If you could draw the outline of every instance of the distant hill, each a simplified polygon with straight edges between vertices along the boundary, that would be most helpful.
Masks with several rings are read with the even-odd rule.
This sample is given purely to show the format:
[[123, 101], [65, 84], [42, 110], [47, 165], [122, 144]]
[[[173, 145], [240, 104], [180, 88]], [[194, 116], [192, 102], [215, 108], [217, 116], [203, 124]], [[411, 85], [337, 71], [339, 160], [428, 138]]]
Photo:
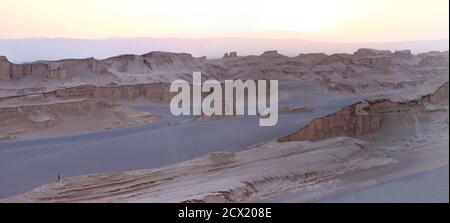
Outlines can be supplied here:
[[192, 54], [194, 56], [206, 56], [209, 58], [221, 58], [225, 52], [237, 51], [238, 55], [258, 55], [267, 50], [275, 49], [282, 54], [290, 56], [295, 56], [301, 53], [323, 52], [328, 54], [335, 53], [352, 53], [358, 49], [366, 47], [371, 48], [391, 50], [406, 49], [411, 49], [413, 53], [418, 53], [437, 50], [442, 51], [450, 49], [448, 40], [413, 41], [388, 42], [364, 42], [346, 43], [332, 42], [310, 41], [299, 39], [287, 39], [245, 38], [237, 37], [192, 39], [186, 38], [144, 38], [140, 37], [138, 38], [81, 39], [59, 38], [54, 39], [48, 38], [6, 39], [0, 39], [0, 55], [5, 55], [13, 62], [17, 63], [30, 62], [38, 60], [56, 60], [66, 58], [82, 58], [93, 57], [101, 59], [120, 54], [143, 54], [151, 51], [184, 52]]

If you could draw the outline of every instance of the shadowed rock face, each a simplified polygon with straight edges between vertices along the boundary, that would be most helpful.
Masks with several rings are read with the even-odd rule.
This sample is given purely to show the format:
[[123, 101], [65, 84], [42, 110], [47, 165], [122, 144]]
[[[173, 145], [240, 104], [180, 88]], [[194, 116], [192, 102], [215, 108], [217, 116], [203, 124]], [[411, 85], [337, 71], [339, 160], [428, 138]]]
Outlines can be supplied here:
[[27, 76], [37, 76], [41, 78], [45, 78], [45, 77], [49, 76], [51, 68], [46, 64], [41, 63], [25, 64], [18, 65], [9, 62], [6, 57], [0, 57], [0, 79], [2, 80], [15, 79], [20, 79]]
[[25, 77], [37, 77], [41, 79], [65, 79], [68, 74], [77, 73], [76, 71], [78, 67], [83, 68], [87, 71], [96, 74], [103, 74], [107, 73], [108, 68], [104, 62], [93, 58], [83, 59], [72, 59], [57, 61], [46, 61], [34, 63], [18, 64], [14, 64], [8, 61], [6, 57], [0, 57], [0, 79], [5, 80], [11, 79], [16, 80], [21, 79]]
[[2, 56], [0, 56], [0, 80], [6, 80], [11, 79], [11, 64], [7, 59], [6, 57]]
[[316, 141], [341, 136], [358, 137], [375, 131], [381, 128], [384, 122], [394, 121], [398, 121], [404, 118], [408, 119], [410, 115], [415, 117], [416, 115], [425, 117], [428, 112], [433, 112], [425, 109], [425, 104], [436, 104], [444, 101], [448, 101], [449, 87], [448, 82], [438, 88], [434, 93], [421, 97], [420, 99], [402, 102], [397, 102], [385, 99], [379, 100], [368, 100], [344, 107], [336, 113], [320, 118], [315, 119], [298, 131], [278, 139], [279, 142], [296, 141]]

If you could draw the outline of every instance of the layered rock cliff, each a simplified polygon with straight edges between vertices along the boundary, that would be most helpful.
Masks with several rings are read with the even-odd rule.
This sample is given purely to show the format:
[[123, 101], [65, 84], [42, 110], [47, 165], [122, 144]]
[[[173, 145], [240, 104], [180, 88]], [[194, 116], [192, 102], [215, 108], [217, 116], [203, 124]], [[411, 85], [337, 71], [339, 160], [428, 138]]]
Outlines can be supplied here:
[[42, 127], [49, 127], [56, 122], [62, 121], [63, 117], [76, 116], [80, 116], [95, 112], [100, 113], [110, 109], [115, 105], [111, 101], [98, 99], [98, 100], [86, 100], [71, 100], [48, 103], [32, 103], [28, 104], [24, 103], [18, 106], [6, 106], [0, 107], [0, 125], [5, 126], [9, 126], [17, 124], [31, 124], [42, 125]]
[[113, 100], [119, 100], [123, 99], [128, 100], [132, 100], [141, 97], [156, 101], [168, 102], [175, 93], [170, 93], [170, 84], [138, 84], [136, 85], [105, 86], [86, 85], [62, 89], [57, 90], [45, 93], [45, 95], [53, 95], [57, 97], [80, 97], [99, 98], [103, 98]]
[[369, 99], [345, 107], [335, 113], [328, 115], [324, 117], [315, 119], [299, 130], [289, 135], [278, 138], [278, 142], [297, 141], [316, 141], [341, 136], [358, 137], [379, 130], [384, 123], [396, 121], [400, 121], [404, 119], [414, 120], [416, 118], [426, 117], [427, 113], [434, 112], [427, 109], [427, 104], [434, 104], [443, 103], [448, 105], [449, 87], [448, 82], [439, 87], [435, 92], [421, 97], [415, 100], [403, 101], [398, 101], [387, 99]]
[[146, 112], [142, 112], [126, 107], [120, 105], [108, 99], [94, 98], [57, 98], [53, 96], [47, 97], [37, 94], [19, 98], [14, 98], [0, 102], [0, 140], [10, 140], [30, 138], [36, 138], [52, 136], [60, 136], [122, 127], [139, 125], [157, 120], [161, 117]]
[[35, 92], [29, 93], [22, 90], [18, 91], [16, 96], [9, 96], [0, 98], [0, 102], [13, 99], [18, 99], [27, 97], [31, 95], [41, 95], [45, 97], [68, 98], [96, 98], [112, 100], [132, 100], [141, 97], [157, 102], [168, 102], [175, 93], [170, 93], [170, 85], [165, 83], [159, 84], [147, 84], [125, 85], [107, 86], [85, 85], [76, 86], [72, 87], [68, 87], [50, 91], [46, 91], [46, 89], [39, 89], [37, 93]]
[[6, 57], [0, 57], [0, 79], [5, 80], [18, 80], [27, 77], [36, 77], [42, 79], [66, 79], [69, 75], [73, 76], [89, 74], [103, 74], [107, 73], [108, 68], [104, 62], [93, 58], [81, 59], [72, 59], [57, 61], [45, 61], [33, 63], [17, 64], [12, 63], [8, 61]]

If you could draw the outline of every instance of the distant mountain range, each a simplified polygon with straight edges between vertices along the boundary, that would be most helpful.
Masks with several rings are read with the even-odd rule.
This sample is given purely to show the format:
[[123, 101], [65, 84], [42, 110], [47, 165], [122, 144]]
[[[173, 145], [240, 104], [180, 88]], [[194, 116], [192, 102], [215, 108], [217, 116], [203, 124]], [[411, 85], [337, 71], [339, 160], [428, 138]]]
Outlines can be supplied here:
[[430, 51], [443, 51], [449, 49], [449, 40], [443, 40], [409, 41], [387, 42], [356, 42], [352, 43], [332, 42], [314, 41], [298, 39], [264, 38], [253, 38], [233, 37], [219, 38], [221, 37], [205, 38], [156, 38], [139, 37], [135, 38], [82, 39], [60, 38], [37, 38], [15, 39], [0, 39], [0, 54], [8, 57], [12, 62], [19, 63], [30, 62], [38, 60], [55, 60], [67, 58], [84, 58], [93, 57], [101, 59], [120, 54], [143, 54], [152, 51], [179, 52], [189, 53], [196, 57], [203, 56], [210, 58], [221, 58], [225, 52], [237, 51], [238, 55], [258, 55], [267, 50], [277, 50], [282, 54], [289, 56], [295, 56], [301, 53], [305, 53], [324, 52], [328, 54], [337, 53], [352, 53], [359, 48], [371, 48], [391, 50], [411, 49], [413, 53], [418, 53]]

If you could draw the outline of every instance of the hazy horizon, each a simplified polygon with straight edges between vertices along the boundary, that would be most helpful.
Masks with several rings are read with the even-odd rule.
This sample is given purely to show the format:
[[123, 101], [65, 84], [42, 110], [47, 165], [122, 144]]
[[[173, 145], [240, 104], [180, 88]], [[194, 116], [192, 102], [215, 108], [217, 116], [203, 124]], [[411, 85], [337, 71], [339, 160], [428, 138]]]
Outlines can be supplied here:
[[287, 56], [296, 56], [301, 53], [325, 53], [329, 54], [338, 53], [352, 53], [360, 48], [371, 48], [395, 51], [396, 50], [410, 49], [414, 53], [419, 53], [431, 51], [447, 51], [449, 48], [448, 40], [397, 41], [393, 42], [329, 42], [298, 39], [231, 37], [189, 38], [163, 38], [145, 37], [125, 38], [92, 39], [60, 38], [35, 38], [13, 39], [0, 39], [0, 56], [6, 56], [11, 62], [18, 63], [31, 62], [41, 60], [56, 60], [72, 58], [84, 58], [93, 57], [98, 59], [102, 59], [123, 54], [144, 54], [153, 51], [159, 51], [181, 53], [189, 53], [196, 57], [206, 56], [210, 59], [221, 58], [225, 52], [237, 51], [238, 55], [244, 56], [249, 55], [258, 55], [268, 50], [278, 50], [278, 52]]
[[[150, 35], [146, 36], [120, 36], [98, 37], [81, 37], [59, 36], [55, 37], [47, 36], [35, 36], [31, 37], [9, 38], [0, 36], [0, 40], [17, 40], [40, 39], [49, 39], [51, 40], [58, 39], [91, 40], [98, 40], [121, 39], [188, 39], [192, 40], [211, 39], [266, 39], [289, 40], [298, 40], [316, 42], [336, 43], [340, 44], [357, 43], [380, 43], [407, 42], [434, 41], [449, 40], [449, 38], [417, 39], [403, 40], [393, 40], [391, 41], [387, 40], [383, 41], [369, 40], [351, 41], [348, 39], [339, 39], [332, 41], [328, 41], [325, 33], [306, 33], [302, 32], [280, 31], [254, 31], [260, 33], [267, 33], [267, 35], [261, 36], [254, 36], [250, 35], [246, 36], [242, 35], [236, 35], [226, 34], [222, 36], [215, 34], [211, 36], [196, 36], [190, 37], [178, 36], [174, 34], [158, 36], [157, 35], [153, 36]], [[288, 33], [292, 33], [292, 36], [284, 37], [277, 35], [278, 32], [282, 33], [286, 32]], [[322, 37], [317, 39], [314, 37]]]
[[448, 50], [449, 2], [445, 0], [393, 0], [319, 0], [315, 1], [299, 0], [281, 0], [277, 1], [261, 0], [242, 1], [238, 0], [218, 1], [196, 0], [192, 1], [172, 0], [161, 1], [153, 0], [130, 0], [125, 3], [119, 0], [76, 0], [44, 0], [38, 1], [16, 0], [1, 0], [0, 5], [0, 19], [3, 23], [0, 32], [0, 54], [17, 63], [30, 62], [38, 60], [50, 60], [93, 57], [101, 59], [122, 54], [141, 54], [153, 51], [184, 52], [198, 57], [219, 58], [226, 52], [237, 51], [239, 55], [257, 55], [267, 50], [276, 50], [288, 56], [295, 56], [301, 53], [351, 53], [360, 47], [393, 50], [410, 49], [415, 53], [438, 50]]
[[16, 0], [3, 0], [0, 4], [0, 21], [14, 21], [3, 23], [0, 38], [56, 37], [75, 38], [140, 37], [146, 36], [159, 37], [201, 38], [230, 36], [237, 37], [299, 38], [308, 36], [315, 40], [352, 42], [371, 41], [381, 42], [441, 39], [448, 39], [449, 13], [449, 2], [445, 0], [399, 0], [395, 1], [385, 0], [320, 0], [314, 1], [300, 0], [296, 1], [282, 0], [274, 2], [268, 0], [248, 1], [230, 0], [225, 2], [201, 0], [188, 1], [176, 0], [157, 1], [153, 0], [130, 0], [125, 4], [118, 0], [98, 0], [94, 1], [84, 0], [73, 1], [63, 0], [44, 0], [38, 1]]

